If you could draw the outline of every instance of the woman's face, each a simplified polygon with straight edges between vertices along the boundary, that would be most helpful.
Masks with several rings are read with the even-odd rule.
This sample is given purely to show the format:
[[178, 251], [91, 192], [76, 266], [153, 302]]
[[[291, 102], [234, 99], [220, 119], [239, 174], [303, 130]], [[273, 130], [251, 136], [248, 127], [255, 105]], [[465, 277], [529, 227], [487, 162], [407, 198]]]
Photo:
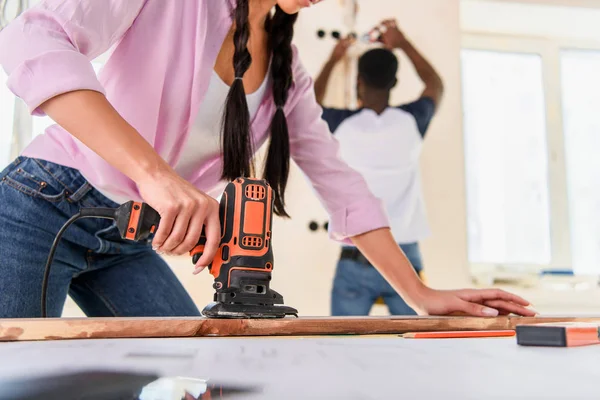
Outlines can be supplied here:
[[300, 9], [309, 7], [323, 0], [277, 0], [277, 3], [284, 12], [288, 14], [293, 14], [297, 13]]

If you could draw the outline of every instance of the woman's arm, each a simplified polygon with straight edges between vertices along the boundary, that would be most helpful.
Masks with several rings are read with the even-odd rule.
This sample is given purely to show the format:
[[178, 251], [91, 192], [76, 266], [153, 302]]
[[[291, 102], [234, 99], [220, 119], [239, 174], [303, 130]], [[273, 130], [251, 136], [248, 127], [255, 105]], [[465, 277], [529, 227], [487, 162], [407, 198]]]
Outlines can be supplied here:
[[0, 63], [7, 72], [9, 88], [28, 105], [30, 112], [37, 115], [48, 115], [71, 134], [136, 183], [145, 201], [160, 213], [161, 221], [153, 242], [158, 251], [183, 254], [195, 246], [205, 222], [209, 246], [197, 265], [203, 266], [209, 263], [217, 249], [219, 232], [218, 205], [215, 200], [200, 192], [176, 174], [141, 135], [119, 115], [104, 96], [103, 89], [94, 72], [90, 61], [110, 49], [132, 25], [148, 0], [42, 0], [38, 5], [27, 11], [0, 32]]
[[160, 213], [161, 219], [158, 229], [153, 239], [153, 246], [160, 253], [185, 254], [196, 245], [204, 227], [210, 246], [197, 264], [200, 268], [209, 264], [218, 247], [220, 228], [217, 202], [211, 197], [201, 192], [178, 175], [156, 152], [150, 144], [129, 124], [124, 120], [101, 93], [85, 90], [78, 90], [56, 96], [40, 105], [40, 109], [71, 134], [136, 183], [144, 200]]
[[[377, 266], [384, 277], [394, 288], [399, 294], [408, 295], [414, 293], [418, 293], [424, 290], [425, 286], [416, 273], [410, 262], [393, 238], [389, 229], [378, 229], [351, 237], [352, 241], [361, 252], [373, 265]], [[418, 305], [413, 303], [412, 306]]]
[[512, 313], [521, 315], [534, 316], [535, 312], [526, 308], [529, 304], [527, 301], [515, 295], [497, 289], [483, 290], [469, 290], [439, 291], [433, 290], [424, 285], [415, 272], [409, 261], [395, 241], [388, 229], [377, 229], [350, 238], [361, 252], [378, 270], [390, 284], [404, 299], [408, 304], [420, 314], [429, 315], [445, 315], [453, 313], [462, 313], [475, 316], [488, 317]]
[[488, 316], [511, 312], [522, 315], [535, 315], [533, 311], [526, 309], [527, 301], [500, 290], [474, 290], [440, 291], [426, 287], [419, 279], [407, 258], [396, 243], [391, 233], [386, 213], [381, 201], [373, 196], [362, 176], [347, 165], [339, 156], [339, 145], [321, 118], [321, 109], [315, 99], [312, 80], [299, 61], [296, 47], [294, 50], [295, 55], [294, 76], [294, 93], [288, 105], [288, 121], [290, 128], [291, 153], [295, 162], [309, 178], [320, 200], [331, 217], [329, 225], [330, 237], [341, 242], [355, 245], [407, 302], [421, 314], [444, 315], [458, 312], [479, 316]]
[[124, 174], [136, 182], [156, 177], [168, 171], [170, 166], [157, 154], [149, 143], [129, 124], [125, 121], [102, 94], [94, 91], [86, 90], [78, 90], [58, 95], [41, 104], [39, 108], [61, 126]]

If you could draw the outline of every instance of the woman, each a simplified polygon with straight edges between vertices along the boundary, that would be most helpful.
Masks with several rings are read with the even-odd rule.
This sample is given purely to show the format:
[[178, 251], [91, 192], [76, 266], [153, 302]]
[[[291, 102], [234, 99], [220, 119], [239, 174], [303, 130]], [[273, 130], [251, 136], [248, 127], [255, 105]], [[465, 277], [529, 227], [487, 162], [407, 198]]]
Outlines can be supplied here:
[[[195, 274], [209, 264], [218, 246], [219, 227], [217, 197], [227, 180], [253, 174], [252, 152], [270, 137], [264, 175], [275, 191], [275, 213], [286, 217], [284, 196], [290, 155], [309, 178], [331, 217], [331, 238], [355, 244], [414, 309], [423, 314], [465, 313], [486, 317], [509, 312], [531, 316], [525, 300], [499, 290], [438, 291], [423, 286], [394, 240], [380, 202], [369, 193], [363, 179], [337, 158], [337, 145], [327, 129], [314, 96], [312, 80], [303, 67], [291, 42], [297, 12], [319, 0], [207, 0], [185, 1], [141, 0], [43, 0], [0, 33], [0, 61], [9, 75], [8, 86], [37, 115], [48, 115], [58, 124], [39, 137], [0, 175], [0, 218], [0, 317], [31, 317], [40, 316], [39, 296], [45, 260], [56, 231], [82, 206], [114, 207], [128, 200], [144, 200], [161, 214], [161, 223], [151, 243], [123, 243], [109, 221], [84, 219], [68, 230], [56, 255], [48, 291], [49, 316], [59, 316], [68, 293], [88, 316], [167, 316], [198, 315], [199, 311], [159, 254], [185, 255], [195, 244], [204, 225], [208, 239], [206, 251], [196, 266]], [[110, 49], [113, 53], [97, 79], [89, 61]]]

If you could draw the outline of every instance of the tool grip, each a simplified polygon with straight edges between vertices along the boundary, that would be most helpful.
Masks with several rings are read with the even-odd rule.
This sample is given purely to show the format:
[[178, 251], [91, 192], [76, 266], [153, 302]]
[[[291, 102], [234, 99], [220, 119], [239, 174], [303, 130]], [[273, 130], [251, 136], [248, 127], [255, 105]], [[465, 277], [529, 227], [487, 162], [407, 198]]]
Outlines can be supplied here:
[[160, 221], [160, 216], [157, 211], [147, 204], [139, 202], [130, 201], [118, 207], [115, 212], [115, 218], [118, 229], [122, 238], [127, 240], [138, 241], [147, 239], [152, 234], [156, 232]]
[[[121, 205], [114, 211], [114, 215], [121, 237], [128, 240], [137, 241], [146, 239], [157, 230], [160, 220], [160, 215], [152, 207], [145, 203], [130, 201]], [[201, 235], [197, 244], [190, 252], [194, 265], [200, 259], [204, 251], [207, 239], [203, 228]]]
[[201, 235], [197, 244], [190, 252], [191, 257], [192, 255], [192, 260], [193, 264], [196, 264], [201, 257], [204, 252], [205, 247], [207, 238], [206, 237], [205, 232], [203, 227], [203, 229]]

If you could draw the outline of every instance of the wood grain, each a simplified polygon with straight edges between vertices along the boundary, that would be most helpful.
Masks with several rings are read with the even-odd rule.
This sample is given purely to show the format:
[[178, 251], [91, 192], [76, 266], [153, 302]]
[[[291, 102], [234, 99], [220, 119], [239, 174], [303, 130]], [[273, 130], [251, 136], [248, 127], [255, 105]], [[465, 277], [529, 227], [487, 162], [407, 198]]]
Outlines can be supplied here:
[[0, 319], [0, 341], [27, 341], [102, 338], [149, 338], [194, 337], [271, 336], [355, 335], [403, 334], [409, 332], [461, 331], [476, 330], [513, 330], [517, 324], [581, 321], [600, 322], [600, 317], [538, 317], [534, 318], [518, 317], [481, 318], [467, 317], [371, 317], [337, 318], [325, 317], [323, 318], [290, 318], [275, 320], [241, 319], [169, 318], [77, 318], [55, 319]]

